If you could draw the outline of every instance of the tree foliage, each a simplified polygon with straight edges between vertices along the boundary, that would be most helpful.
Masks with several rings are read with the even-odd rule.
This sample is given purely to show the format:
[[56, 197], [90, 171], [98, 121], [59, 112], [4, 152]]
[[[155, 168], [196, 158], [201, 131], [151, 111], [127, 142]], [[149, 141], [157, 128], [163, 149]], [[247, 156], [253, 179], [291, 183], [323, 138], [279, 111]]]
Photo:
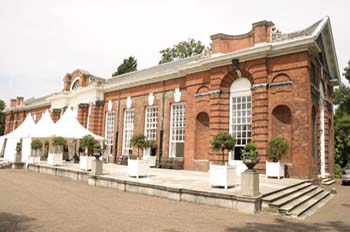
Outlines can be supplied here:
[[167, 48], [160, 51], [160, 52], [162, 56], [160, 62], [159, 60], [159, 64], [165, 63], [173, 61], [201, 54], [207, 50], [209, 49], [205, 47], [205, 45], [200, 41], [196, 41], [192, 38], [190, 38], [186, 41], [182, 41], [175, 45], [171, 48]]
[[5, 129], [5, 125], [6, 115], [4, 112], [2, 112], [5, 108], [6, 106], [4, 101], [2, 100], [0, 100], [0, 136], [4, 134]]
[[88, 150], [88, 155], [92, 155], [93, 153], [94, 145], [97, 143], [93, 136], [89, 135], [85, 135], [80, 141], [80, 145], [87, 148]]
[[117, 71], [112, 74], [112, 76], [115, 76], [123, 74], [134, 71], [137, 71], [137, 60], [132, 56], [128, 57], [130, 58], [124, 59], [122, 64], [118, 66]]
[[226, 162], [225, 161], [224, 151], [227, 150], [229, 151], [233, 149], [235, 144], [235, 141], [232, 135], [227, 132], [220, 132], [214, 136], [211, 142], [212, 148], [212, 150], [217, 151], [219, 151], [219, 149], [222, 153], [222, 163]]
[[[335, 150], [336, 176], [340, 177], [341, 167], [344, 166], [350, 159], [350, 100], [350, 88], [344, 85], [345, 84], [340, 84], [339, 88], [335, 89], [334, 104], [337, 106], [335, 116]], [[345, 71], [343, 74], [346, 79], [350, 81], [350, 60], [347, 67], [343, 70]]]
[[269, 142], [266, 148], [267, 155], [273, 162], [277, 162], [279, 160], [284, 156], [287, 156], [288, 154], [288, 150], [289, 148], [287, 140], [283, 138], [272, 138]]

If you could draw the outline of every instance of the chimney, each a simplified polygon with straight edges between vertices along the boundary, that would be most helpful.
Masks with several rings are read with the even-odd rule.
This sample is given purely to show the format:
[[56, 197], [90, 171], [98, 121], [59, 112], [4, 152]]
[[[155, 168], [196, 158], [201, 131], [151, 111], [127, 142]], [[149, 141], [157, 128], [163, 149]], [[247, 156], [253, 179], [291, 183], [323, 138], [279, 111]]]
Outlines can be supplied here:
[[254, 36], [254, 44], [262, 43], [267, 42], [271, 42], [272, 36], [272, 28], [274, 25], [271, 21], [267, 21], [266, 20], [258, 22], [252, 24], [253, 28]]
[[10, 107], [12, 108], [16, 107], [17, 103], [17, 99], [10, 99]]
[[17, 97], [17, 106], [21, 106], [23, 104], [24, 98], [22, 97]]
[[272, 27], [275, 25], [269, 21], [261, 21], [252, 24], [252, 30], [247, 33], [240, 35], [228, 35], [220, 33], [211, 36], [212, 44], [212, 54], [219, 53], [227, 53], [236, 51], [247, 48], [253, 47], [255, 44], [267, 42], [271, 42], [272, 36]]

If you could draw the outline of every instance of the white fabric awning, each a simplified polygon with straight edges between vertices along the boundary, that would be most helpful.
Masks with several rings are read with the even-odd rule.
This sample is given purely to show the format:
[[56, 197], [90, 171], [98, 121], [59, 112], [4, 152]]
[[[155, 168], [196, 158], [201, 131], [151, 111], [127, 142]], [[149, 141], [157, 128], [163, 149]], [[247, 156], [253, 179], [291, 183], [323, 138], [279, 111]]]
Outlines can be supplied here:
[[94, 137], [95, 139], [100, 141], [104, 140], [104, 138], [91, 132], [82, 126], [77, 120], [74, 114], [70, 108], [68, 107], [63, 115], [57, 122], [55, 125], [55, 134], [56, 136], [60, 136], [66, 138], [76, 139], [80, 139], [86, 135], [90, 135]]
[[39, 122], [35, 125], [35, 129], [32, 131], [31, 136], [31, 137], [36, 138], [46, 138], [55, 136], [55, 131], [56, 129], [55, 124], [52, 119], [48, 110], [46, 110]]
[[22, 124], [16, 129], [8, 134], [4, 135], [4, 138], [24, 138], [31, 137], [31, 133], [33, 132], [35, 127], [35, 123], [31, 115], [31, 113], [29, 113], [26, 117]]

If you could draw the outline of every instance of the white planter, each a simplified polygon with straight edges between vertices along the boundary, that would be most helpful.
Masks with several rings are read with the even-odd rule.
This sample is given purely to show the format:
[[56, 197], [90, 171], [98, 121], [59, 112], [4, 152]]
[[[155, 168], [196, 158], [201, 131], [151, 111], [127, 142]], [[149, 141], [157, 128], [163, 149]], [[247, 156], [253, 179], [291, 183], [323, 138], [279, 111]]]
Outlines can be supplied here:
[[226, 165], [215, 165], [211, 163], [210, 164], [210, 170], [209, 185], [210, 187], [215, 186], [222, 186], [226, 189], [230, 186], [235, 186], [240, 184], [240, 177], [236, 175], [236, 166], [227, 165], [227, 163], [224, 164]]
[[156, 165], [156, 156], [143, 156], [142, 160], [143, 159], [144, 160], [148, 160], [149, 166], [151, 167], [155, 167]]
[[48, 164], [54, 166], [58, 165], [62, 165], [63, 155], [63, 153], [49, 153], [48, 156]]
[[149, 170], [150, 172], [149, 161], [147, 160], [141, 160], [137, 159], [137, 160], [128, 159], [128, 175], [130, 176], [134, 176], [137, 178], [141, 176], [145, 176], [149, 177]]
[[92, 169], [92, 162], [95, 158], [96, 157], [90, 156], [80, 156], [80, 169], [87, 171]]
[[27, 163], [34, 164], [39, 164], [41, 159], [40, 160], [40, 156], [30, 156], [28, 160], [27, 159]]
[[280, 179], [280, 177], [284, 177], [285, 175], [284, 163], [279, 162], [281, 161], [275, 162], [270, 162], [266, 161], [266, 178], [271, 177], [278, 177], [276, 178]]
[[229, 163], [229, 165], [236, 166], [236, 176], [241, 176], [241, 173], [245, 171], [247, 168], [247, 167], [243, 162], [242, 160], [230, 160]]

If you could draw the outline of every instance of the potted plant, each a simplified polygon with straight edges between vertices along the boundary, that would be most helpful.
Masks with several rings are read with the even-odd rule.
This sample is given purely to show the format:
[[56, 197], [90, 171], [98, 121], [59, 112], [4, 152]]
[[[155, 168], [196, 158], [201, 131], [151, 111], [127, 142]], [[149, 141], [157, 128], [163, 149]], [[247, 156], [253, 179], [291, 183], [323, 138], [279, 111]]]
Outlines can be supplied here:
[[145, 139], [144, 148], [144, 152], [143, 159], [147, 160], [148, 158], [150, 167], [152, 167], [156, 166], [156, 158], [155, 154], [156, 144], [155, 140], [153, 140]]
[[258, 153], [256, 145], [253, 143], [247, 143], [242, 150], [242, 153], [241, 158], [243, 162], [247, 167], [249, 171], [254, 171], [254, 166], [259, 163], [260, 159], [260, 157]]
[[29, 160], [30, 163], [40, 163], [41, 152], [42, 146], [43, 148], [43, 143], [38, 139], [33, 139], [31, 143], [31, 150], [32, 150], [30, 159]]
[[14, 162], [16, 163], [20, 163], [22, 158], [22, 146], [21, 142], [17, 142], [16, 145], [16, 153], [14, 158], [15, 158]]
[[48, 159], [48, 164], [53, 165], [60, 165], [62, 164], [63, 156], [63, 152], [64, 138], [59, 136], [55, 137], [52, 138], [52, 140], [53, 152], [49, 152]]
[[221, 151], [222, 155], [222, 161], [218, 164], [213, 164], [210, 161], [210, 175], [209, 182], [210, 186], [223, 186], [226, 190], [230, 186], [239, 184], [239, 178], [235, 178], [235, 166], [229, 166], [225, 160], [225, 150], [230, 151], [234, 148], [235, 141], [232, 135], [227, 132], [220, 132], [214, 136], [211, 142], [212, 150], [216, 151]]
[[269, 141], [269, 142], [266, 148], [266, 151], [268, 158], [270, 161], [266, 160], [266, 177], [276, 177], [279, 179], [280, 177], [284, 177], [285, 175], [284, 163], [281, 162], [282, 157], [287, 157], [289, 148], [287, 140], [283, 138], [274, 138]]
[[84, 147], [85, 149], [85, 155], [81, 156], [80, 157], [80, 169], [87, 171], [92, 169], [92, 162], [94, 159], [93, 155], [94, 147], [95, 143], [96, 145], [96, 140], [90, 135], [85, 135], [80, 141], [80, 145]]
[[132, 159], [132, 157], [129, 157], [128, 162], [128, 175], [131, 176], [135, 176], [137, 179], [141, 176], [148, 176], [149, 174], [149, 161], [148, 159], [144, 160], [139, 158], [140, 153], [140, 149], [141, 149], [145, 148], [146, 138], [143, 134], [137, 134], [133, 135], [130, 142], [132, 146], [137, 148], [137, 157], [136, 159]]
[[102, 144], [96, 143], [94, 146], [94, 151], [93, 156], [96, 158], [92, 160], [91, 165], [91, 174], [94, 175], [101, 175], [103, 172], [103, 161], [100, 160], [100, 158], [102, 155], [103, 149], [101, 145]]

